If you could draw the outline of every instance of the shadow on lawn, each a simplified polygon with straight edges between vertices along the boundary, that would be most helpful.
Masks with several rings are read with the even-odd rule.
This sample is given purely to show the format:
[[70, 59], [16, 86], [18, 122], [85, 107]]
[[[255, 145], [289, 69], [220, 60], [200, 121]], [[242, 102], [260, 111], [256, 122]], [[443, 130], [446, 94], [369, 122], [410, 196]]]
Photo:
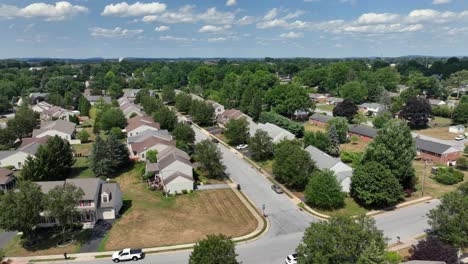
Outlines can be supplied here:
[[[24, 249], [28, 251], [33, 252], [43, 250], [47, 250], [52, 248], [56, 248], [58, 243], [62, 240], [62, 234], [60, 228], [37, 228], [34, 233], [34, 237], [32, 241], [28, 241], [22, 240], [21, 243]], [[81, 244], [85, 242], [90, 238], [91, 234], [91, 230], [83, 230], [79, 227], [77, 227], [67, 233], [67, 236], [74, 239], [75, 243]]]

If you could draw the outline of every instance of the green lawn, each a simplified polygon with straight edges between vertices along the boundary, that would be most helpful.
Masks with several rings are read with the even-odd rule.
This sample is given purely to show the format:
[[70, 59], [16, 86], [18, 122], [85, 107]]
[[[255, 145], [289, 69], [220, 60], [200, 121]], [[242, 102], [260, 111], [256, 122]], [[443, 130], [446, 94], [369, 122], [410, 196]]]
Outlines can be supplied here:
[[94, 174], [89, 167], [89, 162], [88, 158], [84, 157], [75, 157], [76, 161], [72, 168], [71, 178], [91, 178], [95, 177]]
[[344, 207], [340, 209], [329, 211], [331, 210], [326, 210], [314, 209], [323, 214], [325, 214], [331, 216], [344, 215], [353, 216], [365, 213], [367, 213], [366, 209], [360, 206], [350, 197], [346, 197], [345, 200], [345, 207]]
[[437, 124], [438, 127], [443, 126], [450, 126], [452, 124], [452, 120], [449, 118], [447, 118], [436, 116], [434, 119], [433, 123]]
[[316, 108], [321, 110], [328, 111], [332, 112], [334, 108], [334, 106], [332, 105], [317, 105]]
[[90, 143], [86, 143], [88, 144], [80, 144], [72, 145], [73, 151], [78, 155], [89, 156], [91, 154], [92, 148], [92, 144]]

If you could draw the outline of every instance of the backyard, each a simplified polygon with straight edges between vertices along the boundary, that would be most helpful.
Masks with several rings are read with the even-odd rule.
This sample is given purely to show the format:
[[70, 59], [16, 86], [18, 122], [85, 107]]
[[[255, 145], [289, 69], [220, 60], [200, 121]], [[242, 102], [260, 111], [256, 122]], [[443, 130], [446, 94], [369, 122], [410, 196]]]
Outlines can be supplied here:
[[434, 120], [430, 122], [430, 127], [426, 128], [427, 129], [422, 129], [415, 131], [415, 132], [419, 134], [436, 138], [444, 140], [453, 140], [454, 138], [457, 134], [451, 133], [449, 131], [449, 126], [452, 124], [452, 120], [448, 118], [439, 117], [435, 117], [435, 119]]
[[121, 186], [126, 203], [132, 205], [115, 224], [101, 246], [101, 250], [112, 250], [127, 247], [152, 247], [181, 244], [195, 242], [209, 234], [221, 233], [233, 237], [245, 235], [253, 231], [257, 226], [257, 221], [233, 191], [229, 189], [210, 190], [198, 191], [188, 194], [175, 197], [164, 197], [161, 193], [148, 190], [145, 183], [141, 183], [138, 177], [139, 166], [115, 179]]
[[332, 112], [335, 106], [334, 105], [322, 104], [318, 104], [317, 106], [316, 104], [316, 109]]

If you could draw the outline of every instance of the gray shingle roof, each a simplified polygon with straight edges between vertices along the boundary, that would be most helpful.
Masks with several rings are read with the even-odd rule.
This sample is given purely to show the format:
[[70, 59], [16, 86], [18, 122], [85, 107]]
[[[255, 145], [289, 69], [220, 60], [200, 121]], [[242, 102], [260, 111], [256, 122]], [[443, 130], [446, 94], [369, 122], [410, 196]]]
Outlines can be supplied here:
[[80, 188], [84, 191], [84, 195], [82, 199], [83, 200], [92, 200], [95, 198], [96, 194], [98, 191], [99, 186], [102, 181], [101, 179], [97, 178], [90, 178], [88, 179], [68, 179], [67, 178], [66, 183], [70, 183], [75, 185], [75, 186]]
[[422, 139], [418, 137], [415, 138], [416, 144], [416, 148], [419, 150], [430, 152], [438, 154], [442, 154], [451, 148], [451, 146], [449, 145], [444, 144], [432, 141]]
[[71, 122], [59, 119], [58, 119], [54, 121], [50, 121], [42, 122], [41, 124], [41, 128], [39, 129], [35, 129], [33, 132], [33, 137], [37, 137], [36, 136], [41, 134], [46, 131], [53, 130], [59, 131], [70, 135], [73, 134], [74, 130], [75, 130], [76, 124]]
[[166, 177], [162, 179], [164, 185], [166, 185], [174, 180], [179, 177], [182, 177], [188, 180], [193, 181], [194, 181], [193, 176], [190, 176], [178, 171], [177, 171]]
[[164, 139], [168, 141], [172, 140], [172, 137], [167, 130], [157, 130], [159, 131], [153, 130], [145, 130], [145, 131], [135, 136], [129, 137], [127, 141], [128, 143], [141, 142], [151, 137], [156, 137]]
[[63, 186], [65, 183], [65, 181], [44, 181], [42, 182], [36, 182], [34, 183], [38, 184], [41, 189], [41, 191], [45, 194], [47, 194], [49, 191], [58, 186]]
[[160, 170], [162, 170], [167, 167], [173, 163], [177, 161], [179, 161], [186, 164], [190, 166], [192, 166], [190, 159], [187, 159], [187, 156], [184, 155], [175, 150], [164, 155], [158, 155], [158, 165]]
[[331, 118], [334, 118], [331, 116], [320, 114], [319, 114], [316, 113], [309, 117], [311, 118], [308, 119], [313, 120], [315, 120], [323, 123], [327, 123]]
[[105, 103], [110, 103], [112, 102], [112, 98], [108, 96], [94, 95], [86, 95], [85, 98], [90, 102], [98, 102], [101, 98], [103, 99]]
[[349, 132], [356, 134], [362, 135], [367, 137], [374, 138], [377, 136], [377, 130], [373, 128], [367, 126], [361, 125], [357, 125], [355, 126], [350, 126], [349, 128]]
[[102, 183], [101, 186], [100, 194], [105, 193], [109, 194], [109, 198], [107, 203], [104, 203], [100, 196], [98, 199], [100, 203], [100, 208], [114, 208], [116, 203], [115, 194], [120, 187], [118, 183]]
[[340, 160], [330, 156], [324, 152], [317, 148], [312, 146], [308, 146], [305, 150], [310, 154], [311, 159], [315, 161], [316, 165], [319, 170], [330, 169], [337, 164]]

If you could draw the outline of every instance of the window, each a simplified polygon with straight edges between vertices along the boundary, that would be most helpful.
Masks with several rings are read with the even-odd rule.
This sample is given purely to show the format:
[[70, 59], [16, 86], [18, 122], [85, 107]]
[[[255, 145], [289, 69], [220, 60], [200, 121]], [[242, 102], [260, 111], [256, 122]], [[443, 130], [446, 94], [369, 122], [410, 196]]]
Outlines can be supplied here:
[[18, 162], [18, 168], [21, 168], [21, 162]]
[[109, 198], [107, 194], [103, 194], [102, 197], [102, 202], [104, 203], [108, 203], [109, 202]]
[[145, 158], [145, 154], [143, 152], [141, 155], [142, 158]]

